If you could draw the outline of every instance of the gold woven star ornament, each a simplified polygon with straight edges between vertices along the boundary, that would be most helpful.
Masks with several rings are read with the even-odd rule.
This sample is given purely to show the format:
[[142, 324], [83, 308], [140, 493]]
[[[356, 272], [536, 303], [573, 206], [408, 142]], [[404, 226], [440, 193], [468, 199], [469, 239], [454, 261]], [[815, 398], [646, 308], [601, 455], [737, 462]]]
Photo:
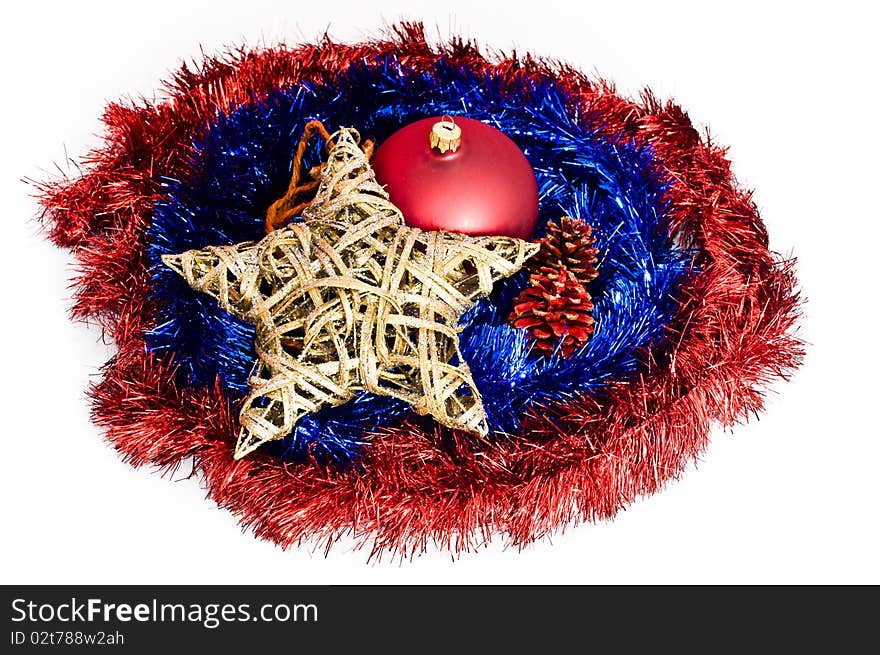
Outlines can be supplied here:
[[514, 238], [425, 231], [405, 226], [402, 214], [377, 182], [354, 129], [343, 129], [334, 135], [315, 199], [302, 213], [302, 220], [269, 233], [262, 241], [211, 247], [163, 257], [164, 263], [184, 277], [192, 288], [215, 298], [223, 309], [254, 325], [257, 361], [249, 379], [249, 392], [242, 404], [235, 459], [243, 457], [265, 442], [289, 435], [300, 418], [323, 407], [342, 405], [363, 391], [405, 400], [419, 414], [429, 414], [443, 425], [483, 435], [488, 431], [484, 406], [469, 369], [459, 350], [459, 318], [477, 299], [490, 293], [495, 281], [516, 273], [539, 246]]

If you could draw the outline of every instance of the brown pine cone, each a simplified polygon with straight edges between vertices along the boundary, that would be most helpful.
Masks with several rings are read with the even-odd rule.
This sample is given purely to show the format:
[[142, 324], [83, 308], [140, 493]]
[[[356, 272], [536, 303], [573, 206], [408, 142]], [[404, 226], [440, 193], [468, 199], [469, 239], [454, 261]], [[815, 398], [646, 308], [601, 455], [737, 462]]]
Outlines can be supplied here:
[[528, 269], [533, 273], [544, 267], [555, 268], [563, 267], [569, 270], [580, 284], [586, 285], [598, 276], [595, 266], [598, 260], [598, 251], [594, 246], [595, 238], [592, 234], [591, 226], [583, 220], [565, 216], [558, 222], [548, 222], [546, 236], [540, 241], [541, 245], [540, 251], [527, 262]]
[[530, 286], [524, 289], [517, 297], [509, 320], [514, 327], [528, 330], [536, 348], [548, 354], [559, 351], [564, 357], [569, 357], [574, 351], [586, 344], [594, 330], [594, 320], [591, 315], [593, 305], [590, 294], [569, 269], [554, 267], [541, 267], [530, 277]]

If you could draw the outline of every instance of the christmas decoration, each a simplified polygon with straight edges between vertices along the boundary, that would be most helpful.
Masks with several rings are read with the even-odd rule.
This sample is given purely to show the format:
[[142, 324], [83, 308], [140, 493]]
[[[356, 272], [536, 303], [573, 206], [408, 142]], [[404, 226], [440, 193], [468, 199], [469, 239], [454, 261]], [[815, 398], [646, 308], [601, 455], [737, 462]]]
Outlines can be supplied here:
[[530, 277], [530, 285], [517, 296], [510, 319], [515, 327], [528, 330], [535, 341], [536, 347], [545, 353], [553, 353], [559, 350], [564, 357], [568, 357], [585, 344], [594, 330], [594, 321], [590, 313], [594, 309], [590, 295], [570, 270], [563, 266], [558, 268], [542, 267]]
[[592, 228], [583, 220], [565, 216], [559, 221], [548, 221], [546, 228], [546, 234], [540, 241], [540, 248], [537, 254], [527, 263], [526, 268], [533, 272], [546, 268], [563, 268], [570, 272], [573, 278], [582, 285], [586, 285], [595, 279], [599, 274], [596, 268], [598, 260], [598, 250], [595, 246], [596, 239], [592, 234]]
[[[127, 462], [170, 469], [190, 460], [211, 498], [260, 536], [286, 547], [306, 542], [327, 547], [347, 535], [376, 555], [410, 556], [435, 543], [454, 552], [475, 549], [497, 536], [519, 547], [574, 522], [606, 519], [640, 496], [658, 491], [705, 449], [712, 426], [734, 424], [761, 410], [768, 384], [796, 368], [803, 352], [795, 330], [800, 308], [792, 264], [774, 254], [749, 192], [736, 183], [723, 148], [698, 133], [681, 107], [647, 95], [632, 101], [570, 67], [530, 57], [490, 59], [464, 40], [429, 46], [419, 25], [405, 24], [385, 39], [349, 45], [331, 42], [230, 53], [178, 71], [159, 100], [112, 104], [105, 113], [106, 143], [86, 157], [79, 175], [45, 184], [42, 199], [49, 238], [79, 258], [72, 315], [99, 324], [119, 349], [91, 390], [94, 419]], [[296, 225], [314, 190], [298, 191], [327, 157], [317, 139], [306, 142], [297, 174], [290, 166], [310, 118], [334, 126], [355, 126], [378, 144], [374, 161], [396, 132], [425, 118], [449, 116], [463, 129], [458, 152], [430, 151], [429, 128], [419, 131], [420, 157], [461, 157], [469, 143], [464, 116], [501, 130], [527, 159], [541, 199], [533, 241], [565, 214], [592, 226], [599, 276], [588, 282], [568, 269], [591, 294], [594, 334], [566, 357], [561, 347], [537, 357], [530, 332], [508, 323], [517, 295], [530, 286], [528, 270], [501, 280], [458, 319], [458, 350], [482, 399], [488, 433], [484, 437], [448, 427], [399, 398], [360, 391], [347, 402], [301, 416], [289, 434], [236, 461], [235, 449], [256, 352], [256, 329], [162, 263], [162, 256], [263, 240], [270, 208], [280, 199], [270, 231]], [[412, 181], [427, 195], [450, 194], [450, 186]], [[480, 189], [496, 177], [483, 167]], [[402, 157], [393, 166], [403, 168], [417, 160]], [[499, 197], [511, 184], [486, 192]]]
[[539, 252], [525, 264], [532, 273], [528, 287], [522, 290], [514, 301], [514, 307], [509, 319], [515, 327], [528, 330], [537, 348], [545, 353], [558, 353], [567, 358], [585, 344], [594, 331], [594, 321], [590, 313], [594, 309], [591, 297], [585, 286], [599, 275], [594, 266], [598, 260], [591, 227], [583, 221], [565, 216], [558, 222], [548, 222], [546, 235], [541, 239]]
[[510, 237], [475, 237], [445, 232], [425, 232], [404, 226], [402, 215], [376, 181], [354, 131], [342, 129], [334, 140], [315, 200], [303, 211], [303, 221], [270, 233], [261, 242], [212, 247], [163, 257], [164, 263], [182, 275], [190, 286], [219, 300], [220, 306], [256, 326], [255, 347], [259, 360], [240, 414], [241, 430], [234, 457], [241, 458], [266, 442], [288, 436], [301, 416], [351, 401], [357, 391], [366, 391], [407, 401], [418, 414], [429, 414], [441, 424], [485, 436], [489, 432], [481, 398], [459, 350], [456, 321], [476, 299], [489, 293], [495, 280], [514, 274], [539, 247]]
[[477, 235], [503, 235], [525, 239], [532, 238], [538, 215], [538, 189], [533, 170], [520, 148], [505, 134], [489, 124], [463, 116], [424, 118], [399, 129], [379, 144], [372, 162], [378, 181], [386, 187], [392, 200], [401, 210], [408, 225], [428, 230], [448, 230]]

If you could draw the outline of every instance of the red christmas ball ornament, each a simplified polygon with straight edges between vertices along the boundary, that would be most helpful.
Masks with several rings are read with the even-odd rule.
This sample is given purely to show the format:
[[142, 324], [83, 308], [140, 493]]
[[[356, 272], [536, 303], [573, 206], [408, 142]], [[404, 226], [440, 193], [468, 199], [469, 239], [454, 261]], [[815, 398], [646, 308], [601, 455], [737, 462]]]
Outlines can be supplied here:
[[426, 230], [442, 230], [477, 235], [500, 235], [530, 239], [535, 229], [538, 211], [538, 192], [536, 179], [530, 164], [516, 144], [498, 129], [476, 120], [463, 117], [437, 117], [419, 120], [397, 131], [378, 147], [371, 162], [378, 181], [386, 187], [392, 201], [402, 212], [407, 225]]

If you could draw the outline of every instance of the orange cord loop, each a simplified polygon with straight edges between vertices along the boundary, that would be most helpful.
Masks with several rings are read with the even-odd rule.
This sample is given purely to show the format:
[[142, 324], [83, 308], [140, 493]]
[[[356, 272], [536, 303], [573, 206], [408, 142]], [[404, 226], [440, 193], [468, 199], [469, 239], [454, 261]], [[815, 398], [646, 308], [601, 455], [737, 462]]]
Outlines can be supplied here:
[[[331, 136], [321, 121], [314, 119], [304, 125], [303, 133], [292, 160], [292, 175], [286, 193], [269, 207], [266, 213], [265, 226], [266, 232], [269, 233], [283, 227], [310, 205], [318, 188], [320, 174], [326, 164], [325, 161], [307, 171], [309, 179], [303, 183], [303, 160], [309, 143], [316, 136], [321, 138], [325, 143], [329, 143]], [[360, 146], [369, 161], [372, 157], [375, 143], [370, 138]]]

